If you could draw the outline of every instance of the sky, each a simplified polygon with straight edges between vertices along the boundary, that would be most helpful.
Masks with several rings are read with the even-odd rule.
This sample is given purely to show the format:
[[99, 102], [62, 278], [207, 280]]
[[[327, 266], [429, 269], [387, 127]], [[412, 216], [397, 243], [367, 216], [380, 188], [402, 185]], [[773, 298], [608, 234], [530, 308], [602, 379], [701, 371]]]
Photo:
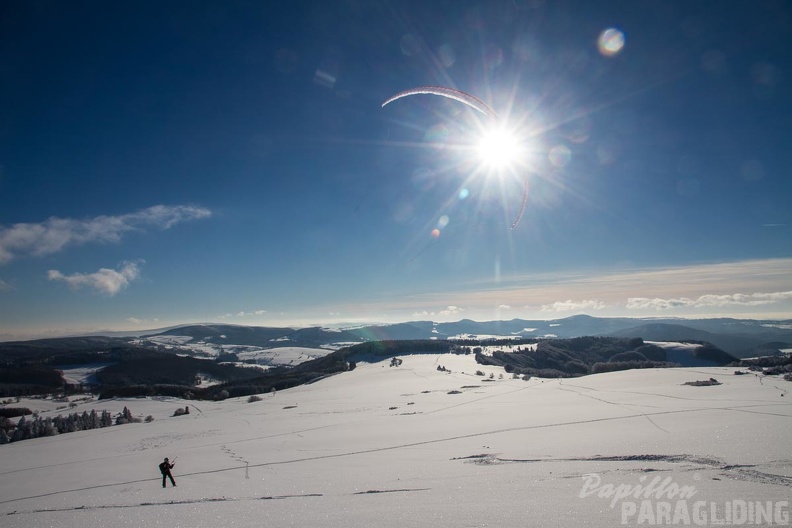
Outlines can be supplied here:
[[[562, 0], [444, 1], [142, 2], [126, 3], [9, 0], [0, 6], [0, 340], [108, 330], [138, 330], [200, 321], [273, 326], [424, 320], [552, 319], [583, 313], [598, 316], [792, 318], [792, 56], [788, 52], [792, 5], [782, 1], [659, 2]], [[430, 93], [381, 103], [403, 90], [429, 85], [458, 89], [479, 98], [498, 115], [487, 116], [460, 102]], [[500, 131], [495, 153], [481, 146], [492, 131]]]

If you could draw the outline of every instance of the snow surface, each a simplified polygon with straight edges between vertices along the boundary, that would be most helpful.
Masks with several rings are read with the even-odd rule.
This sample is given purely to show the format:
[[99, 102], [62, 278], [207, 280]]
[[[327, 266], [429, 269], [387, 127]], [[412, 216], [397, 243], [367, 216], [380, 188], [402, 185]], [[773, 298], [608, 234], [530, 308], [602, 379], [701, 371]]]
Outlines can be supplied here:
[[[771, 501], [782, 511], [792, 492], [792, 398], [789, 381], [755, 374], [736, 376], [727, 368], [652, 369], [610, 373], [565, 380], [514, 380], [500, 368], [475, 364], [472, 355], [405, 355], [400, 367], [389, 367], [389, 361], [358, 364], [357, 369], [296, 388], [262, 396], [261, 402], [248, 403], [246, 398], [214, 402], [158, 398], [81, 402], [68, 412], [96, 409], [118, 413], [126, 405], [137, 417], [152, 416], [154, 421], [0, 445], [0, 513], [3, 527], [199, 527], [326, 526], [349, 527], [577, 526], [610, 527], [621, 524], [623, 501], [583, 493], [584, 475], [596, 474], [603, 485], [637, 485], [660, 476], [678, 486], [693, 486], [697, 494], [685, 504], [701, 501], [725, 507], [726, 501]], [[174, 472], [178, 487], [162, 489], [157, 464], [165, 457], [177, 457]], [[723, 385], [692, 388], [683, 383], [713, 377]], [[172, 417], [174, 410], [190, 405], [189, 415]], [[473, 374], [477, 369], [495, 376], [491, 382]], [[663, 500], [650, 496], [649, 507]], [[436, 371], [440, 364], [452, 372]], [[625, 525], [636, 525], [635, 515]]]
[[95, 383], [95, 373], [112, 364], [112, 363], [102, 362], [104, 363], [98, 363], [78, 365], [66, 365], [56, 366], [57, 369], [62, 371], [66, 383], [74, 384], [87, 383]]

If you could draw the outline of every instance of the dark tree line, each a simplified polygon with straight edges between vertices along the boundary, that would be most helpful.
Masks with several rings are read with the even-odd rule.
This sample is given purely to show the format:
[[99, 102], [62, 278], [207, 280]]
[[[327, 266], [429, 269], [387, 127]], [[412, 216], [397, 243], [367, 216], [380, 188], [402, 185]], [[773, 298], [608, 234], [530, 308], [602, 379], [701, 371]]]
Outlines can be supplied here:
[[94, 410], [62, 416], [42, 418], [38, 416], [31, 417], [23, 416], [15, 423], [7, 418], [0, 416], [0, 444], [48, 436], [53, 436], [78, 431], [102, 428], [140, 420], [133, 417], [130, 411], [126, 407], [114, 420], [111, 414], [106, 411], [98, 413]]
[[[508, 373], [538, 377], [575, 377], [593, 373], [640, 368], [674, 367], [679, 365], [667, 361], [665, 350], [655, 345], [647, 344], [640, 338], [622, 338], [587, 336], [569, 339], [550, 339], [538, 341], [534, 350], [519, 348], [511, 352], [495, 352], [489, 357], [477, 351], [476, 361], [485, 365], [503, 366]], [[715, 351], [706, 351], [714, 356]]]
[[239, 381], [256, 378], [261, 373], [255, 370], [210, 361], [164, 353], [157, 353], [147, 357], [126, 359], [115, 364], [107, 366], [96, 374], [96, 379], [103, 388], [120, 387], [134, 385], [172, 385], [195, 386], [197, 374], [205, 374], [217, 379], [231, 381]]
[[29, 395], [46, 393], [62, 388], [65, 383], [61, 372], [57, 370], [50, 368], [38, 366], [22, 366], [20, 367], [0, 367], [0, 397]]
[[388, 340], [384, 341], [371, 341], [353, 345], [339, 351], [343, 350], [350, 354], [368, 354], [376, 356], [384, 356], [429, 353], [449, 353], [454, 346], [454, 342], [443, 340]]

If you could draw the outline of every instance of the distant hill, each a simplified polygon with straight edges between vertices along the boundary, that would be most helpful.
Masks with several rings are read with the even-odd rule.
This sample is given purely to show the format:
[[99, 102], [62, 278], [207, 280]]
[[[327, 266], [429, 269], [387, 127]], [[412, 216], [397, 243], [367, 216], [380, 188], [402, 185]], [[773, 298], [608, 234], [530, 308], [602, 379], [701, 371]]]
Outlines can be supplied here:
[[445, 339], [448, 335], [444, 333], [439, 334], [435, 330], [435, 324], [430, 321], [415, 321], [417, 322], [402, 323], [383, 325], [366, 326], [348, 330], [349, 333], [354, 335], [359, 341], [376, 341], [399, 340], [428, 339], [436, 338]]
[[599, 318], [586, 315], [577, 315], [572, 317], [550, 320], [475, 321], [467, 319], [454, 322], [415, 321], [411, 322], [350, 327], [336, 330], [320, 327], [301, 328], [250, 326], [223, 324], [191, 324], [137, 334], [144, 338], [99, 336], [71, 337], [0, 343], [0, 362], [22, 357], [29, 359], [73, 351], [98, 351], [132, 344], [136, 346], [149, 340], [153, 347], [159, 337], [182, 336], [191, 338], [177, 351], [184, 352], [183, 348], [204, 343], [217, 347], [228, 345], [252, 346], [264, 349], [283, 347], [336, 348], [352, 343], [371, 341], [431, 339], [443, 340], [461, 336], [474, 338], [497, 337], [512, 339], [521, 338], [572, 338], [586, 336], [635, 337], [651, 341], [706, 341], [737, 357], [754, 357], [761, 351], [774, 348], [768, 343], [792, 343], [792, 320], [780, 321], [725, 319], [673, 319]]
[[166, 331], [142, 336], [144, 338], [158, 336], [188, 336], [196, 340], [244, 345], [264, 346], [271, 345], [272, 340], [294, 333], [296, 329], [290, 328], [266, 327], [219, 324], [197, 324], [171, 328]]
[[207, 343], [255, 346], [265, 348], [273, 348], [290, 346], [317, 347], [331, 343], [340, 342], [356, 342], [364, 340], [350, 331], [332, 330], [320, 327], [311, 327], [299, 329], [287, 327], [268, 327], [215, 324], [200, 324], [172, 328], [166, 331], [142, 336], [143, 339], [161, 336], [182, 336], [191, 337], [195, 341], [202, 341]]
[[688, 340], [711, 341], [717, 335], [706, 331], [693, 328], [679, 324], [659, 323], [648, 323], [631, 328], [617, 331], [612, 333], [613, 336], [620, 337], [640, 337], [646, 340], [659, 341], [681, 341]]
[[726, 351], [731, 352], [743, 358], [751, 350], [762, 344], [762, 340], [755, 337], [749, 337], [738, 335], [718, 334], [678, 324], [654, 322], [614, 332], [610, 335], [617, 337], [639, 337], [649, 341], [697, 341], [708, 342]]
[[571, 338], [585, 336], [639, 337], [649, 340], [664, 341], [680, 341], [684, 340], [707, 341], [738, 357], [751, 356], [753, 350], [769, 342], [792, 342], [792, 320], [777, 321], [732, 319], [728, 318], [702, 319], [657, 318], [651, 319], [623, 318], [598, 318], [585, 315], [578, 315], [566, 318], [551, 320], [520, 320], [480, 322], [465, 320], [452, 323], [439, 323], [435, 325], [436, 336], [451, 336], [463, 334], [478, 335], [498, 335], [505, 336]]

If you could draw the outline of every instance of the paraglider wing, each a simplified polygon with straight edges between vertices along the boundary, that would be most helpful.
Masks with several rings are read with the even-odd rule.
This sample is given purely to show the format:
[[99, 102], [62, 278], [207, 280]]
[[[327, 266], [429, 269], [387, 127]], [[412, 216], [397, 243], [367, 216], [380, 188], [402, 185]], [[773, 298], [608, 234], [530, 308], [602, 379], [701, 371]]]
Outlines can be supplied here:
[[398, 93], [386, 100], [382, 105], [383, 108], [390, 103], [401, 98], [418, 94], [427, 94], [440, 96], [455, 100], [460, 102], [488, 116], [497, 118], [497, 114], [487, 105], [482, 101], [475, 97], [462, 91], [450, 88], [435, 86], [424, 86], [406, 90]]
[[510, 229], [515, 229], [519, 223], [526, 209], [529, 195], [529, 189], [528, 178], [526, 175], [523, 180], [523, 194], [519, 212]]

